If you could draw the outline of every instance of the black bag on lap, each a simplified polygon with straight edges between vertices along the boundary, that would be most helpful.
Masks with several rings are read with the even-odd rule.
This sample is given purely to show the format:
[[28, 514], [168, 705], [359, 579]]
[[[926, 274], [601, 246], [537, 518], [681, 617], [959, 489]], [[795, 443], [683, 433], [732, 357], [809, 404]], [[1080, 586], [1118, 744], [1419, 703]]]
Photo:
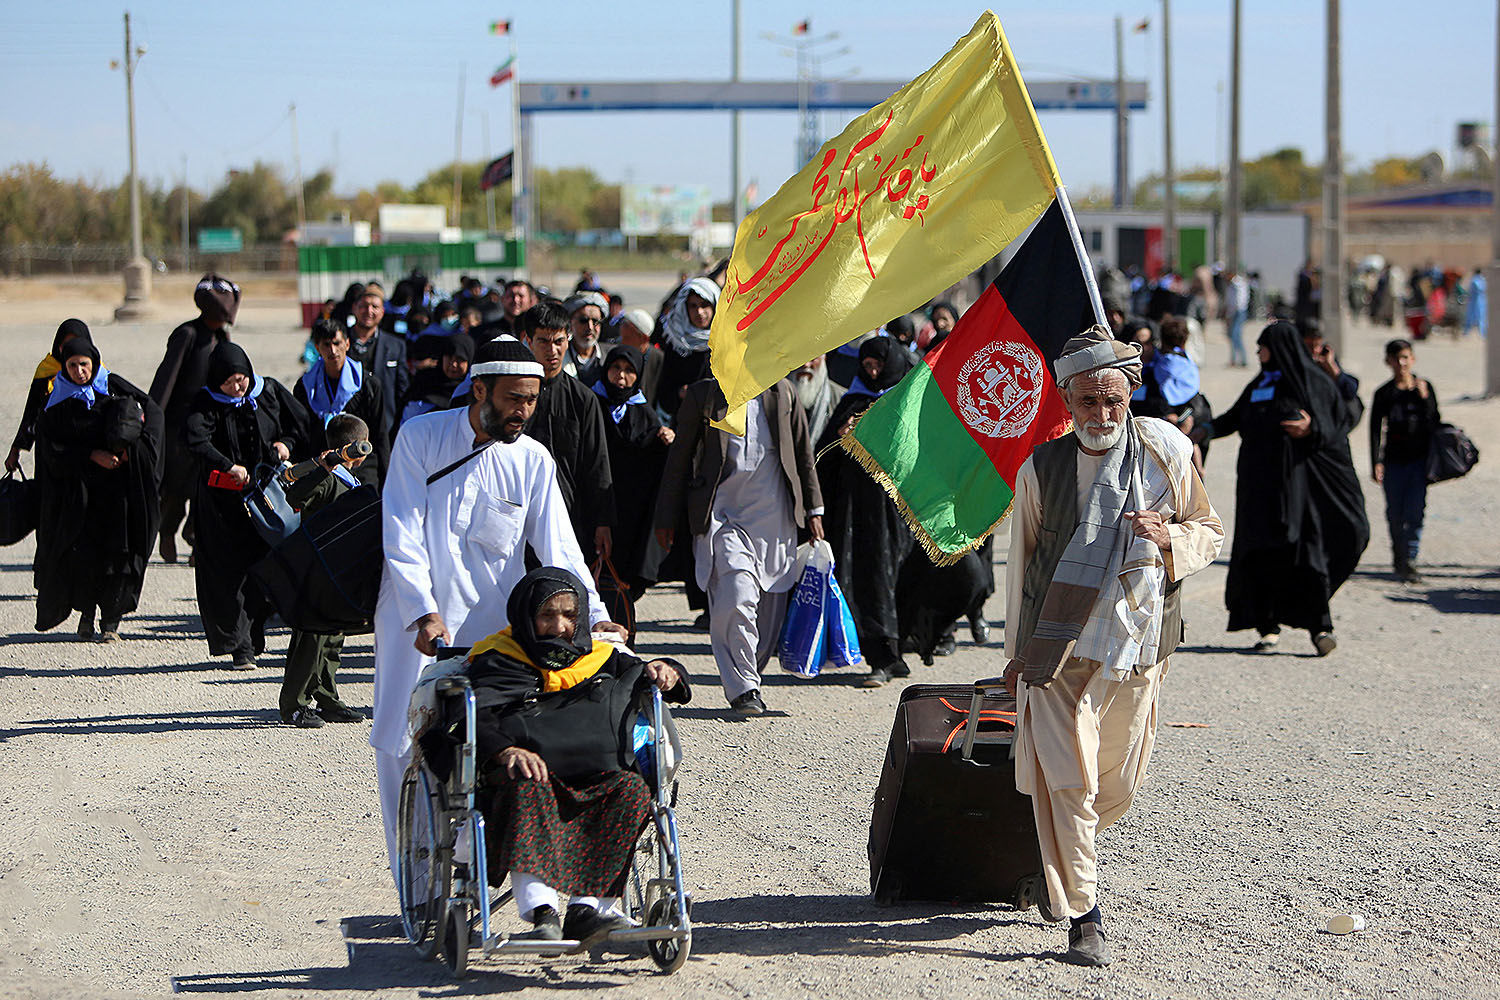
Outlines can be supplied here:
[[7, 472], [0, 480], [0, 545], [15, 545], [36, 529], [39, 514], [36, 484], [34, 480], [27, 480], [23, 470], [18, 480], [14, 472]]
[[1479, 456], [1478, 449], [1463, 430], [1451, 424], [1443, 423], [1434, 431], [1429, 449], [1427, 475], [1428, 483], [1435, 483], [1459, 478], [1467, 474], [1477, 463]]
[[261, 587], [283, 621], [291, 628], [322, 634], [354, 634], [370, 632], [384, 563], [380, 495], [373, 486], [362, 486], [343, 493], [330, 504], [301, 519], [300, 526], [250, 569], [250, 575]]

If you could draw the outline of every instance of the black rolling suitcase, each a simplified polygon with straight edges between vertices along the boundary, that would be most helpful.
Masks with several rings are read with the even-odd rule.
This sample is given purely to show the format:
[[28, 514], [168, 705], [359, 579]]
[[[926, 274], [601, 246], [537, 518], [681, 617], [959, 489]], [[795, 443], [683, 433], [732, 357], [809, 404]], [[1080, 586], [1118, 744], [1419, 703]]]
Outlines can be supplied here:
[[1016, 705], [997, 678], [968, 685], [912, 685], [902, 691], [875, 800], [868, 845], [872, 892], [876, 901], [1002, 902], [1029, 909], [1045, 892], [1040, 854], [1030, 797], [1017, 792], [1011, 753]]

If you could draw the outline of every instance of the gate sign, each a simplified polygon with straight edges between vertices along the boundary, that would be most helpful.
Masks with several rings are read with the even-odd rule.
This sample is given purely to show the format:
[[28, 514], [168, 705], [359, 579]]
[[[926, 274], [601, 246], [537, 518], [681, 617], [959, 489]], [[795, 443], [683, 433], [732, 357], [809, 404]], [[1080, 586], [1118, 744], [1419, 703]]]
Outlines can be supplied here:
[[236, 253], [242, 251], [243, 247], [242, 231], [237, 228], [210, 228], [200, 229], [197, 234], [197, 251], [205, 254], [224, 253]]
[[706, 230], [712, 221], [712, 194], [708, 185], [670, 185], [658, 186], [627, 184], [621, 187], [621, 232], [628, 236], [668, 234], [686, 236]]

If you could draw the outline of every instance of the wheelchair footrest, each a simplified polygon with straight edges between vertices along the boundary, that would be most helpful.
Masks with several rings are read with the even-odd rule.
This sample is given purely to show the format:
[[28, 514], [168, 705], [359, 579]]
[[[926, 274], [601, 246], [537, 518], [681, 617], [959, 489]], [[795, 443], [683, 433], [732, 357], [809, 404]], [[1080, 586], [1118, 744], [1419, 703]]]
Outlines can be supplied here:
[[574, 940], [540, 941], [524, 940], [513, 940], [508, 937], [495, 940], [485, 948], [486, 953], [501, 954], [565, 955], [577, 953], [582, 950], [581, 942]]

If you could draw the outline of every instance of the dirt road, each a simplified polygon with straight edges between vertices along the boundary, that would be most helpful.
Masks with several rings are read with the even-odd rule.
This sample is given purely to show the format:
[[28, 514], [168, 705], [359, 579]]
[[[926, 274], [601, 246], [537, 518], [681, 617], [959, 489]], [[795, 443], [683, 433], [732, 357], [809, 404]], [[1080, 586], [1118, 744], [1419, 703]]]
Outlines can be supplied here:
[[[67, 628], [35, 634], [28, 541], [0, 552], [0, 739], [8, 778], [0, 795], [0, 995], [29, 997], [203, 995], [351, 998], [490, 994], [751, 997], [1495, 997], [1500, 935], [1492, 911], [1500, 897], [1500, 404], [1470, 399], [1481, 387], [1482, 349], [1475, 341], [1419, 344], [1417, 368], [1437, 385], [1446, 419], [1467, 427], [1486, 457], [1468, 479], [1433, 488], [1422, 558], [1427, 582], [1397, 585], [1390, 576], [1382, 497], [1366, 479], [1373, 540], [1362, 567], [1333, 603], [1340, 648], [1315, 659], [1305, 636], [1288, 634], [1277, 656], [1246, 656], [1251, 637], [1223, 632], [1224, 560], [1187, 584], [1188, 645], [1171, 667], [1153, 773], [1133, 809], [1102, 837], [1103, 908], [1114, 934], [1117, 962], [1103, 973], [1058, 962], [1066, 935], [1006, 906], [873, 906], [864, 849], [871, 800], [899, 686], [870, 692], [837, 671], [808, 682], [777, 672], [767, 678], [770, 715], [748, 722], [729, 717], [717, 688], [705, 634], [693, 631], [679, 590], [652, 591], [642, 604], [642, 650], [679, 656], [692, 669], [698, 700], [679, 714], [688, 755], [680, 800], [687, 871], [697, 902], [693, 960], [668, 981], [642, 956], [478, 964], [455, 986], [398, 940], [365, 725], [300, 731], [276, 724], [275, 698], [286, 631], [274, 633], [261, 668], [247, 675], [210, 661], [200, 636], [192, 569], [152, 563], [140, 612], [125, 619], [125, 642], [107, 647], [78, 642]], [[13, 428], [36, 360], [71, 301], [19, 307], [9, 286], [0, 343], [11, 363], [0, 372], [0, 427]], [[247, 302], [237, 334], [264, 373], [292, 376], [302, 341], [288, 302]], [[148, 385], [172, 317], [141, 327], [98, 326], [96, 338], [110, 369]], [[999, 648], [963, 643], [933, 668], [915, 667], [913, 681], [963, 681], [1000, 672]], [[1366, 398], [1384, 378], [1379, 343], [1393, 332], [1358, 328], [1343, 353]], [[373, 673], [368, 637], [348, 644], [341, 681], [352, 704], [369, 706]], [[1216, 443], [1209, 466], [1209, 491], [1227, 522], [1233, 518], [1235, 440]], [[1226, 407], [1246, 374], [1223, 368], [1226, 352], [1216, 330], [1205, 378], [1211, 401]], [[1358, 911], [1369, 928], [1346, 938], [1320, 932], [1330, 915]], [[81, 302], [90, 322], [102, 319], [112, 301]], [[1367, 474], [1363, 424], [1354, 433], [1357, 466]]]

